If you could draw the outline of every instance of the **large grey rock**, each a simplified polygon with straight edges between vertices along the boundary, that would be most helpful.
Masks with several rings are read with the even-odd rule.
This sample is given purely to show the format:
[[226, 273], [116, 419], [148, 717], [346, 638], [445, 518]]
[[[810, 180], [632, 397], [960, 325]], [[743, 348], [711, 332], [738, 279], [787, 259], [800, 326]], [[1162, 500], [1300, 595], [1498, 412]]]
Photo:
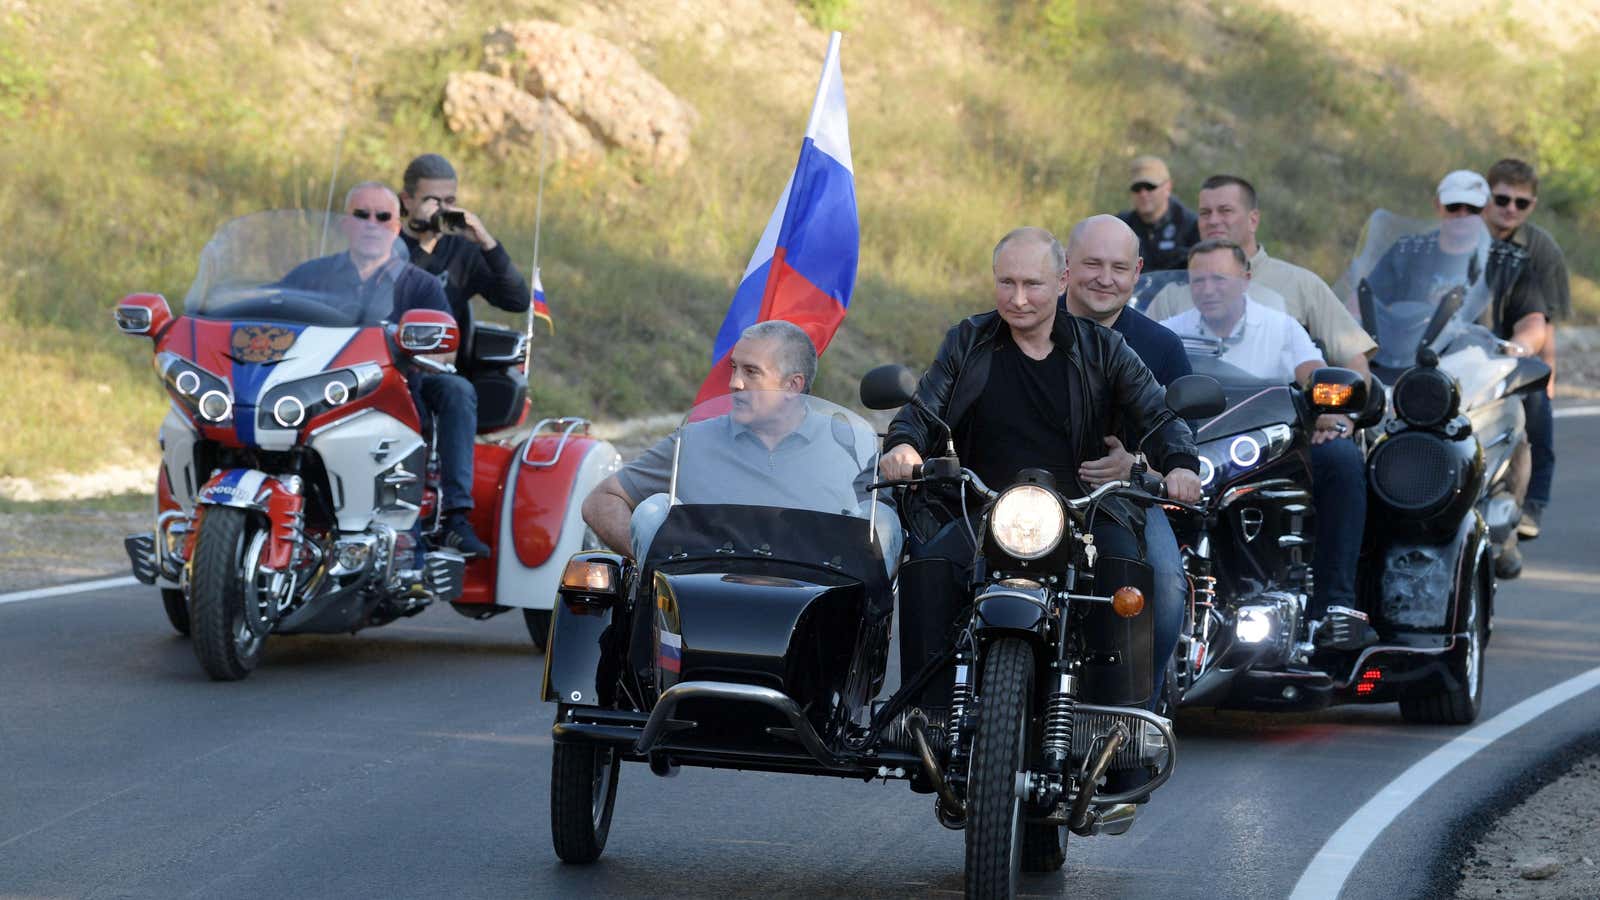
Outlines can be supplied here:
[[648, 165], [670, 171], [682, 165], [690, 151], [690, 134], [698, 115], [654, 77], [627, 51], [596, 36], [544, 20], [504, 24], [485, 36], [485, 71], [512, 83], [534, 97], [552, 100], [607, 145], [617, 147]]

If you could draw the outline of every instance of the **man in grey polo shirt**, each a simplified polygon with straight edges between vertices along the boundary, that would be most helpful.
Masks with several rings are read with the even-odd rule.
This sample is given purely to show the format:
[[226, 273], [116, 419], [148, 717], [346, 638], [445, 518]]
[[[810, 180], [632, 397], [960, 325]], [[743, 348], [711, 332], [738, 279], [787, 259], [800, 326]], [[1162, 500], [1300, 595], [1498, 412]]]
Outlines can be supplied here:
[[[726, 503], [787, 508], [867, 517], [869, 496], [865, 488], [874, 478], [875, 436], [819, 409], [808, 393], [817, 369], [815, 348], [803, 330], [789, 322], [774, 319], [747, 328], [731, 352], [729, 412], [689, 423], [600, 484], [583, 503], [585, 521], [610, 548], [642, 560], [667, 514], [673, 467], [677, 459], [676, 500], [685, 503]], [[878, 535], [891, 571], [899, 555], [901, 538], [894, 512], [884, 505], [877, 512]]]

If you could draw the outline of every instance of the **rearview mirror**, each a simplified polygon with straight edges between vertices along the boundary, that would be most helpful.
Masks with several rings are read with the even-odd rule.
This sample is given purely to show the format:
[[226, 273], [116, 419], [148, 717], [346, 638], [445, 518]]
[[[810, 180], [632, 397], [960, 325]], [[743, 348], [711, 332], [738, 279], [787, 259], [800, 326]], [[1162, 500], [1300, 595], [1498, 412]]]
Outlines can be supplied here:
[[1356, 418], [1368, 407], [1368, 386], [1365, 378], [1353, 370], [1337, 367], [1323, 367], [1314, 371], [1306, 393], [1313, 409], [1317, 414], [1340, 413]]
[[460, 331], [453, 316], [446, 312], [429, 309], [414, 309], [402, 314], [395, 336], [396, 343], [403, 351], [413, 354], [447, 353], [456, 350], [460, 341]]
[[125, 334], [159, 337], [173, 318], [170, 308], [162, 295], [148, 293], [129, 294], [121, 299], [114, 309], [114, 318], [118, 328]]
[[1429, 347], [1440, 335], [1448, 323], [1462, 307], [1464, 300], [1464, 287], [1456, 286], [1444, 295], [1429, 322], [1419, 342], [1418, 350]]
[[1226, 406], [1226, 400], [1221, 385], [1216, 379], [1206, 375], [1192, 374], [1177, 378], [1166, 387], [1166, 407], [1183, 419], [1201, 419], [1214, 417], [1222, 413]]
[[900, 407], [910, 403], [915, 394], [918, 379], [914, 371], [908, 367], [896, 364], [886, 364], [873, 369], [863, 376], [860, 383], [860, 396], [862, 404], [871, 410], [886, 410]]

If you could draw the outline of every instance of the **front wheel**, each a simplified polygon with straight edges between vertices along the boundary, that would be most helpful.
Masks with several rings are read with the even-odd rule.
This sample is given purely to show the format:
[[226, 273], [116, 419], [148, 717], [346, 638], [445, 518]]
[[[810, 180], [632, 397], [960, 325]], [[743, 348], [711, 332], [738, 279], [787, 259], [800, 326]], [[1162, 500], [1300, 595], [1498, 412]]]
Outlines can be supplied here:
[[[979, 720], [970, 763], [966, 833], [965, 892], [968, 898], [1014, 898], [1019, 883], [1025, 838], [1024, 808], [1017, 789], [1017, 773], [1026, 771], [1028, 728], [1034, 672], [1033, 648], [1018, 639], [1002, 639], [989, 646], [982, 670], [979, 692]], [[1048, 849], [1040, 832], [1031, 842], [1042, 857]]]
[[592, 863], [601, 855], [607, 839], [616, 797], [621, 760], [614, 748], [580, 743], [557, 743], [553, 749], [551, 793], [551, 830], [555, 852], [563, 862], [578, 864]]
[[265, 640], [265, 628], [259, 624], [253, 628], [246, 615], [261, 617], [263, 596], [261, 566], [267, 535], [265, 528], [253, 523], [244, 510], [227, 507], [212, 507], [205, 513], [197, 539], [190, 580], [191, 621], [193, 644], [198, 660], [213, 680], [234, 681], [247, 677], [260, 660]]
[[539, 652], [544, 652], [547, 648], [552, 616], [552, 610], [525, 609], [523, 615], [527, 629], [535, 649]]
[[1468, 603], [1465, 644], [1449, 665], [1452, 684], [1448, 687], [1430, 694], [1399, 698], [1402, 717], [1411, 722], [1430, 724], [1463, 725], [1472, 723], [1479, 715], [1484, 674], [1484, 652], [1488, 631], [1488, 590], [1483, 571], [1477, 571], [1472, 575], [1472, 588], [1467, 599]]

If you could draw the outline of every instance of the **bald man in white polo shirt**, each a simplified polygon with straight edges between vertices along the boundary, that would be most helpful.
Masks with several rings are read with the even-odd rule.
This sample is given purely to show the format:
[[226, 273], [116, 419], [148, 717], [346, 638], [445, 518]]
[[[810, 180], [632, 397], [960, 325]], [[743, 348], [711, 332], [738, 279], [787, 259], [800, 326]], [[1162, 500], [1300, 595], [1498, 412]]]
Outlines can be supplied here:
[[[1189, 253], [1189, 272], [1194, 308], [1160, 323], [1178, 334], [1214, 338], [1223, 344], [1222, 360], [1260, 379], [1286, 383], [1306, 384], [1316, 369], [1327, 365], [1303, 325], [1284, 312], [1260, 304], [1249, 298], [1250, 263], [1241, 245], [1225, 238], [1199, 242]], [[1335, 439], [1350, 436], [1345, 417], [1322, 417], [1318, 423], [1310, 453], [1317, 532], [1313, 562], [1316, 590], [1310, 605], [1311, 618], [1318, 621], [1327, 613], [1359, 614], [1356, 590], [1357, 565], [1366, 515], [1366, 488], [1363, 456], [1352, 441]], [[1376, 641], [1376, 633], [1364, 626], [1356, 643], [1363, 646]], [[1313, 629], [1313, 640], [1320, 643], [1325, 629]]]
[[1234, 242], [1222, 239], [1202, 242], [1191, 251], [1189, 269], [1194, 308], [1161, 322], [1177, 334], [1213, 338], [1223, 342], [1222, 360], [1263, 380], [1305, 383], [1316, 369], [1327, 365], [1305, 329], [1287, 314], [1254, 301], [1248, 295], [1249, 263], [1241, 246]]

